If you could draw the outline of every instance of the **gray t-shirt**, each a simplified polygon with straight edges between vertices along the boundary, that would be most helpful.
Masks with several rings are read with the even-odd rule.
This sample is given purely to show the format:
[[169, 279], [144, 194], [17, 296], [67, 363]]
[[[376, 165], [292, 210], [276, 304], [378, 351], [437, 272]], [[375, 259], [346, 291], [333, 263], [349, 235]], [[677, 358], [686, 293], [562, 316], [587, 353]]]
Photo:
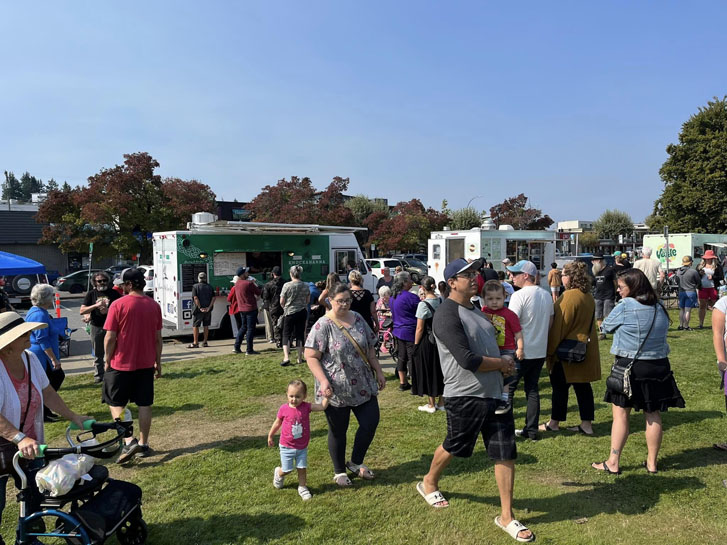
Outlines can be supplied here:
[[441, 303], [441, 298], [434, 298], [432, 299], [426, 299], [426, 304], [423, 300], [418, 304], [415, 315], [417, 319], [427, 320], [427, 319], [432, 317], [433, 313], [427, 305], [428, 302], [432, 309], [436, 310]]
[[696, 292], [701, 285], [701, 278], [696, 270], [690, 267], [683, 266], [676, 272], [679, 283], [679, 292]]
[[285, 300], [284, 315], [290, 315], [300, 311], [306, 308], [309, 302], [310, 296], [310, 289], [307, 283], [300, 281], [291, 281], [284, 284], [281, 293], [281, 298]]
[[433, 327], [439, 353], [441, 366], [444, 377], [444, 398], [466, 396], [501, 399], [503, 389], [503, 376], [500, 370], [483, 372], [477, 370], [481, 364], [483, 356], [500, 357], [500, 353], [496, 339], [495, 329], [480, 310], [474, 307], [467, 308], [448, 298], [444, 300], [434, 314]]

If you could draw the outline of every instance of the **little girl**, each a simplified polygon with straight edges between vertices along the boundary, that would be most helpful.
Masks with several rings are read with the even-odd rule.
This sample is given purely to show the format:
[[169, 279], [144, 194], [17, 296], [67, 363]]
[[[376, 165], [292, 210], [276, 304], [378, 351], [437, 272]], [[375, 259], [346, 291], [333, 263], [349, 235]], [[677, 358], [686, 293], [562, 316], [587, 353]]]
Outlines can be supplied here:
[[275, 468], [273, 482], [274, 487], [278, 489], [282, 488], [284, 484], [284, 477], [293, 471], [294, 463], [297, 469], [299, 485], [297, 491], [304, 501], [309, 500], [312, 496], [306, 485], [307, 454], [310, 435], [309, 415], [311, 411], [324, 411], [328, 405], [329, 399], [323, 398], [321, 404], [312, 404], [305, 401], [307, 393], [307, 386], [303, 381], [295, 379], [290, 382], [287, 389], [287, 395], [288, 403], [282, 405], [278, 411], [276, 419], [273, 424], [268, 435], [268, 446], [274, 446], [273, 437], [279, 430], [281, 431], [279, 445], [281, 461], [281, 465]]

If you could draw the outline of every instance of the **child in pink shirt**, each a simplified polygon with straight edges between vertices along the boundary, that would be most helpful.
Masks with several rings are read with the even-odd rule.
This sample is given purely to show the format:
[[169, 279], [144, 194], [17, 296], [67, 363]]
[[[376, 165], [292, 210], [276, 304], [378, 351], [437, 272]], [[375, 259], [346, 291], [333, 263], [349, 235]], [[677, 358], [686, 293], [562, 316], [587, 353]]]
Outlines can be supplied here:
[[328, 398], [323, 398], [321, 404], [312, 404], [305, 401], [307, 390], [306, 384], [300, 380], [293, 380], [288, 384], [287, 394], [288, 402], [279, 408], [276, 419], [273, 424], [268, 435], [268, 446], [274, 446], [273, 436], [280, 430], [280, 438], [279, 445], [281, 461], [281, 465], [275, 468], [273, 482], [274, 487], [278, 489], [282, 488], [284, 484], [284, 477], [293, 471], [294, 465], [297, 469], [299, 483], [298, 492], [303, 500], [309, 500], [312, 496], [306, 485], [307, 471], [307, 455], [310, 432], [309, 416], [311, 411], [324, 411], [328, 405]]

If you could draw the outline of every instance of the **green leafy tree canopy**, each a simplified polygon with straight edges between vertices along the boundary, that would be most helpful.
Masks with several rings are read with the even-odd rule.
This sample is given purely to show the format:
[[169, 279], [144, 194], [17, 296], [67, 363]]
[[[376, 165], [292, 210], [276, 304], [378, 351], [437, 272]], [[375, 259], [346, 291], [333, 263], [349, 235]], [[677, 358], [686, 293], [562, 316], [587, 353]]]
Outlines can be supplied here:
[[607, 210], [593, 223], [593, 229], [601, 239], [617, 239], [619, 235], [629, 236], [633, 231], [633, 222], [630, 216], [624, 212], [616, 210]]
[[453, 230], [467, 230], [481, 225], [482, 221], [481, 214], [471, 207], [466, 207], [461, 209], [450, 211], [448, 215], [449, 219], [448, 225]]
[[727, 97], [708, 102], [706, 107], [702, 107], [683, 124], [677, 143], [668, 145], [666, 151], [669, 156], [659, 171], [664, 187], [661, 196], [655, 201], [653, 213], [646, 221], [651, 230], [659, 230], [667, 224], [672, 232], [704, 232], [721, 233], [727, 231]]

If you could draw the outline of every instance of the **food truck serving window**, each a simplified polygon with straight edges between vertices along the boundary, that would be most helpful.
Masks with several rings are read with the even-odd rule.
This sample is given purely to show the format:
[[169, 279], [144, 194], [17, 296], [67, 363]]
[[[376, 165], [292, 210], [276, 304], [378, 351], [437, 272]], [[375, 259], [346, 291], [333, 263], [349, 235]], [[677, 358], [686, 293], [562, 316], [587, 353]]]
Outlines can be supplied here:
[[273, 267], [277, 266], [282, 268], [282, 256], [281, 252], [246, 252], [246, 262], [251, 274], [259, 274], [264, 273], [266, 278], [270, 275]]
[[200, 272], [208, 273], [207, 265], [203, 263], [190, 263], [186, 264], [182, 264], [181, 268], [182, 276], [182, 292], [184, 293], [192, 291], [193, 286], [197, 283], [198, 276]]
[[347, 250], [336, 250], [334, 254], [336, 273], [340, 275], [347, 275], [352, 270], [358, 268], [361, 273], [365, 274], [368, 272], [364, 263], [357, 263], [357, 250], [349, 249]]

